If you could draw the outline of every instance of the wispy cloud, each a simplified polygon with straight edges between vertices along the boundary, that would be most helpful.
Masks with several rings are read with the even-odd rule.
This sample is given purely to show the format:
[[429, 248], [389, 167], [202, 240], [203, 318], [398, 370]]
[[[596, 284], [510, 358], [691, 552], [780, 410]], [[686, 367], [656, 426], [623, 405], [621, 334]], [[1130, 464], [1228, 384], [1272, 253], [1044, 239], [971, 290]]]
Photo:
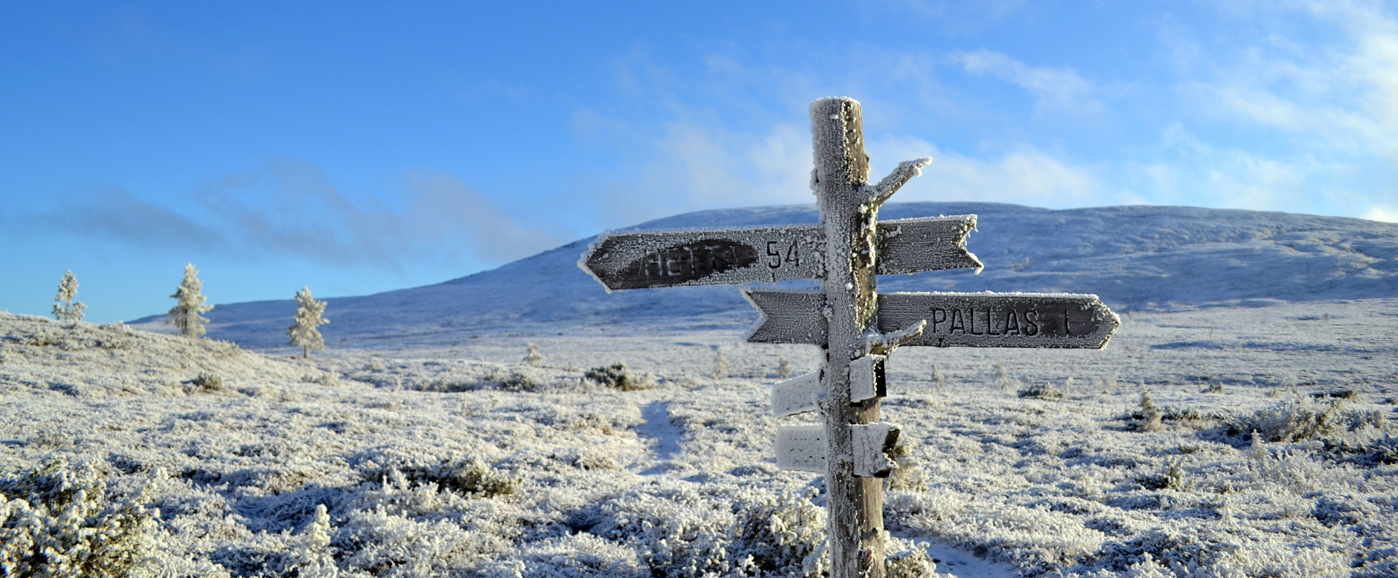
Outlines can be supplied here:
[[951, 59], [969, 72], [976, 74], [987, 74], [1021, 87], [1036, 97], [1036, 113], [1058, 112], [1079, 115], [1099, 114], [1104, 108], [1096, 97], [1097, 87], [1083, 78], [1071, 67], [1058, 68], [1030, 66], [1005, 54], [987, 50], [955, 54]]
[[113, 186], [103, 186], [84, 191], [65, 194], [58, 203], [54, 210], [25, 217], [32, 220], [28, 225], [54, 229], [77, 235], [121, 240], [142, 248], [153, 248], [179, 246], [205, 250], [227, 250], [230, 246], [222, 234], [173, 209], [140, 199], [125, 189]]
[[874, 161], [871, 179], [876, 180], [900, 161], [926, 156], [933, 157], [933, 163], [924, 169], [922, 176], [909, 182], [896, 197], [895, 201], [972, 201], [1001, 202], [1052, 207], [1077, 206], [1090, 203], [1102, 193], [1102, 187], [1091, 168], [1074, 164], [1029, 146], [985, 158], [974, 158], [952, 151], [940, 150], [930, 143], [914, 138], [876, 139], [869, 142], [869, 152]]
[[1241, 46], [1217, 47], [1202, 44], [1174, 26], [1162, 38], [1176, 56], [1178, 66], [1198, 73], [1181, 80], [1176, 89], [1198, 112], [1211, 118], [1269, 130], [1308, 142], [1311, 149], [1332, 150], [1347, 154], [1382, 154], [1398, 160], [1398, 22], [1376, 2], [1289, 2], [1276, 4], [1262, 3], [1228, 12], [1240, 27], [1251, 29], [1249, 34], [1240, 34]]
[[[966, 100], [937, 80], [936, 69], [953, 61], [948, 57], [915, 52], [896, 52], [861, 48], [857, 66], [829, 68], [850, 71], [846, 77], [821, 77], [798, 70], [752, 70], [744, 60], [728, 53], [710, 58], [708, 74], [685, 82], [638, 56], [635, 65], [619, 64], [618, 84], [631, 96], [665, 104], [663, 130], [649, 133], [622, 113], [580, 112], [574, 120], [587, 139], [618, 151], [617, 157], [640, 158], [629, 175], [617, 170], [612, 181], [597, 185], [609, 206], [607, 226], [616, 226], [690, 210], [722, 207], [815, 202], [809, 190], [811, 144], [805, 111], [810, 94], [844, 93], [864, 98], [869, 148], [876, 174], [909, 159], [933, 155], [936, 161], [895, 200], [980, 200], [1048, 206], [1099, 205], [1104, 189], [1094, 170], [1015, 139], [994, 143], [993, 152], [972, 154], [934, 145], [916, 132], [942, 124], [986, 117], [985, 111], [964, 109]], [[1095, 110], [1094, 86], [1070, 70], [1038, 69], [993, 52], [957, 55], [956, 65], [1004, 76], [1027, 88], [1048, 108], [1071, 108], [1082, 114]], [[702, 103], [739, 101], [739, 94], [781, 95], [773, 101], [729, 108], [744, 113], [720, 115]], [[790, 86], [803, 86], [802, 91], [787, 93]]]
[[119, 188], [104, 188], [79, 195], [37, 216], [38, 221], [75, 235], [128, 243], [143, 248], [201, 251], [251, 259], [285, 256], [301, 257], [328, 264], [403, 271], [406, 263], [423, 261], [456, 266], [465, 262], [503, 262], [551, 248], [564, 241], [563, 236], [540, 228], [522, 225], [486, 196], [466, 185], [458, 176], [432, 171], [409, 172], [396, 195], [349, 197], [339, 190], [319, 167], [297, 160], [279, 160], [245, 171], [225, 175], [197, 185], [177, 200], [164, 204], [148, 201]]

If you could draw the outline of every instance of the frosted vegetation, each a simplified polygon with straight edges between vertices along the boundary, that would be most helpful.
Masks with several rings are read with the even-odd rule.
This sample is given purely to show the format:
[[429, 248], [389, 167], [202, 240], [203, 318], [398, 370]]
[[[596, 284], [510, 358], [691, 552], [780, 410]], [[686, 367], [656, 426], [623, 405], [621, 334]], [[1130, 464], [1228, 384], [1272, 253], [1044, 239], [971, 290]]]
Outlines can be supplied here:
[[[730, 287], [732, 306], [685, 303], [708, 288], [619, 294], [629, 314], [596, 306], [591, 317], [567, 303], [491, 313], [487, 321], [424, 327], [415, 337], [398, 336], [377, 321], [341, 312], [325, 334], [334, 347], [308, 360], [282, 340], [293, 303], [220, 306], [219, 311], [279, 311], [270, 344], [255, 352], [215, 339], [193, 340], [131, 328], [0, 314], [0, 563], [4, 574], [212, 576], [819, 576], [823, 569], [824, 500], [818, 475], [776, 470], [771, 449], [776, 427], [808, 420], [771, 416], [770, 383], [816, 368], [816, 348], [736, 342], [756, 316]], [[888, 362], [887, 421], [902, 425], [904, 441], [885, 502], [894, 576], [917, 576], [936, 562], [936, 573], [963, 576], [1390, 576], [1398, 574], [1398, 301], [1391, 292], [1354, 293], [1342, 273], [1308, 293], [1180, 303], [1106, 302], [1122, 315], [1122, 327], [1105, 351], [899, 349]], [[1345, 269], [1381, 289], [1392, 288], [1392, 239], [1338, 219], [1305, 223], [1338, 232], [1327, 247], [1355, 246], [1354, 235], [1370, 235], [1367, 266]], [[578, 252], [554, 269], [548, 253], [489, 273], [505, 288], [572, 273]], [[237, 335], [261, 323], [254, 315], [213, 321], [210, 336]], [[1297, 258], [1318, 276], [1340, 258], [1319, 249]], [[427, 300], [482, 283], [475, 277], [417, 291]], [[1126, 275], [1118, 294], [1150, 295], [1159, 282]], [[1065, 290], [1048, 272], [1004, 289]], [[1197, 233], [1210, 254], [1229, 253], [1235, 245]], [[1156, 269], [1188, 283], [1189, 261]], [[1097, 271], [1075, 283], [1115, 285], [1113, 277]], [[416, 309], [379, 311], [411, 326]], [[1276, 286], [1307, 287], [1309, 280], [1283, 279]], [[441, 296], [436, 307], [451, 312], [458, 302]], [[1029, 209], [1019, 222], [1042, 221]]]
[[316, 300], [307, 286], [295, 295], [297, 308], [293, 324], [287, 330], [290, 345], [302, 347], [302, 358], [309, 357], [309, 351], [318, 351], [324, 349], [324, 340], [317, 327], [330, 322], [322, 317], [326, 307], [326, 302]]
[[52, 311], [54, 318], [59, 320], [80, 321], [85, 315], [81, 312], [87, 307], [83, 303], [76, 301], [78, 290], [78, 285], [75, 275], [70, 271], [66, 271], [58, 289]]
[[168, 311], [168, 322], [175, 327], [185, 336], [195, 338], [203, 336], [206, 332], [205, 325], [209, 320], [201, 315], [211, 310], [214, 306], [206, 304], [206, 297], [202, 295], [202, 281], [196, 278], [198, 272], [192, 264], [186, 264], [183, 280], [171, 297], [177, 301], [176, 305]]

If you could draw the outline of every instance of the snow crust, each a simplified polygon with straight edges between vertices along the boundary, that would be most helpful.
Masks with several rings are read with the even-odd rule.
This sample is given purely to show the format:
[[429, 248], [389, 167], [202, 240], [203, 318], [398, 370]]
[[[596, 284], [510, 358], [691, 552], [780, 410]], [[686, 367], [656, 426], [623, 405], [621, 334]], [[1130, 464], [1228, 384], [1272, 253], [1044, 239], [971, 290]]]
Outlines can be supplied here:
[[[778, 470], [773, 445], [778, 427], [799, 419], [772, 416], [769, 390], [785, 357], [798, 373], [819, 368], [815, 347], [741, 343], [733, 327], [526, 333], [416, 349], [331, 349], [307, 361], [124, 328], [0, 314], [0, 479], [9, 480], [54, 455], [98, 462], [114, 497], [146, 490], [166, 535], [158, 557], [221, 565], [234, 576], [267, 576], [332, 560], [341, 576], [651, 576], [728, 575], [749, 554], [759, 560], [789, 546], [790, 575], [802, 575], [801, 560], [818, 551], [824, 505], [819, 475]], [[1111, 346], [1101, 351], [902, 348], [887, 361], [886, 419], [902, 427], [885, 517], [897, 545], [928, 541], [940, 573], [961, 576], [1387, 576], [1398, 566], [1398, 465], [1392, 458], [1398, 366], [1398, 298], [1128, 312]], [[584, 370], [617, 361], [655, 376], [655, 389], [621, 392], [583, 381]], [[1326, 414], [1330, 427], [1303, 439], [1230, 433], [1231, 422], [1276, 433]], [[491, 495], [465, 480], [478, 460], [488, 480], [515, 484], [513, 493]], [[1147, 391], [1161, 415], [1157, 430], [1135, 416]], [[732, 365], [724, 379], [713, 378], [716, 348]], [[757, 532], [781, 518], [791, 538]], [[537, 367], [521, 361], [534, 342], [544, 358]], [[1062, 398], [1020, 396], [1036, 387], [1060, 391]], [[217, 388], [196, 384], [201, 373], [223, 377]]]

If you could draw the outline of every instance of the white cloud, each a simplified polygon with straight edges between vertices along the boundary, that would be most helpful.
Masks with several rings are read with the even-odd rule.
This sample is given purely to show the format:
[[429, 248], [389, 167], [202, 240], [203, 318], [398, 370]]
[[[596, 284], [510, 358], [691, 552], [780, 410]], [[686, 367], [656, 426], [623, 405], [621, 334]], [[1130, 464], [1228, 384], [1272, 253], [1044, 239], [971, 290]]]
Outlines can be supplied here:
[[1092, 169], [1072, 164], [1028, 146], [987, 159], [974, 158], [950, 151], [942, 151], [928, 142], [914, 138], [870, 140], [868, 146], [872, 165], [871, 180], [876, 181], [901, 161], [926, 156], [933, 157], [933, 163], [923, 169], [922, 176], [912, 180], [894, 197], [894, 201], [942, 201], [1001, 202], [1046, 207], [1080, 206], [1086, 204], [1100, 204], [1102, 191]]
[[1368, 209], [1361, 217], [1369, 220], [1398, 223], [1398, 207], [1390, 207], [1375, 205]]
[[791, 124], [774, 124], [762, 132], [738, 133], [718, 124], [683, 120], [670, 123], [660, 138], [650, 144], [651, 154], [630, 183], [614, 183], [606, 192], [609, 209], [609, 227], [687, 211], [711, 208], [813, 202], [807, 184], [811, 161], [809, 131]]
[[503, 262], [547, 249], [567, 240], [542, 228], [523, 225], [456, 176], [437, 172], [408, 173], [406, 186], [393, 197], [366, 195], [354, 200], [339, 190], [319, 167], [298, 160], [283, 160], [213, 179], [193, 188], [185, 197], [156, 203], [115, 187], [100, 188], [69, 197], [49, 211], [30, 216], [29, 221], [62, 229], [82, 237], [123, 242], [142, 248], [224, 254], [257, 261], [269, 255], [298, 256], [329, 264], [365, 266], [403, 272], [405, 262], [434, 262], [457, 265], [470, 261]]
[[1307, 195], [1308, 176], [1336, 170], [1313, 159], [1285, 159], [1237, 148], [1215, 146], [1199, 138], [1177, 123], [1161, 132], [1162, 149], [1161, 161], [1124, 166], [1124, 179], [1136, 189], [1131, 195], [1156, 203], [1300, 212], [1317, 209], [1315, 202], [1322, 199]]
[[1098, 90], [1092, 83], [1084, 79], [1072, 68], [1033, 67], [1001, 53], [985, 50], [957, 54], [952, 58], [967, 71], [976, 74], [988, 74], [1021, 87], [1036, 96], [1036, 112], [1065, 112], [1078, 115], [1098, 114], [1102, 111], [1102, 104], [1093, 96]]
[[[1233, 15], [1238, 26], [1249, 29], [1251, 34], [1239, 34], [1239, 38], [1256, 38], [1242, 46], [1198, 46], [1193, 39], [1173, 28], [1161, 36], [1174, 53], [1188, 55], [1189, 62], [1180, 68], [1201, 72], [1181, 80], [1177, 87], [1182, 95], [1205, 116], [1273, 130], [1303, 139], [1315, 150], [1367, 155], [1377, 153], [1398, 160], [1398, 23], [1384, 11], [1382, 4], [1366, 2], [1295, 2], [1283, 4], [1261, 3]], [[1276, 22], [1299, 18], [1301, 23], [1291, 28], [1279, 26]], [[1324, 41], [1333, 32], [1337, 40]]]

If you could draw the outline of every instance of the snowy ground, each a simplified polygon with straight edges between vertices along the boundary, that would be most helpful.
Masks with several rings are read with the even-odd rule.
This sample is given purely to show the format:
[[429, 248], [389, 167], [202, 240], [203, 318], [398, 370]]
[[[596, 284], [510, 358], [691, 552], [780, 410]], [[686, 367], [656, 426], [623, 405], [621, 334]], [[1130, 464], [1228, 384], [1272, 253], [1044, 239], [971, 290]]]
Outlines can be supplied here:
[[[252, 353], [226, 343], [0, 314], [0, 496], [0, 529], [11, 557], [25, 539], [59, 545], [101, 541], [62, 529], [84, 524], [107, 531], [104, 564], [167, 568], [175, 574], [282, 575], [399, 576], [607, 576], [794, 575], [818, 570], [824, 505], [818, 476], [776, 470], [770, 449], [776, 426], [766, 397], [785, 357], [798, 373], [815, 368], [815, 347], [739, 344], [743, 322], [673, 327], [652, 323], [565, 327], [520, 323], [433, 344], [325, 351], [303, 361], [286, 349]], [[900, 550], [923, 548], [939, 561], [937, 573], [961, 576], [1391, 576], [1398, 572], [1398, 438], [1392, 434], [1398, 393], [1398, 298], [1259, 303], [1254, 307], [1180, 307], [1123, 315], [1122, 328], [1105, 351], [899, 349], [890, 361], [886, 420], [903, 425], [907, 454], [888, 494], [885, 518]], [[584, 379], [586, 370], [620, 361], [653, 378], [653, 388], [624, 391]], [[19, 499], [70, 511], [68, 518], [18, 507]], [[537, 344], [543, 360], [526, 365], [527, 342]], [[120, 554], [126, 547], [155, 557], [135, 561]], [[138, 506], [160, 513], [143, 524]], [[1146, 390], [1157, 410], [1142, 410]]]

